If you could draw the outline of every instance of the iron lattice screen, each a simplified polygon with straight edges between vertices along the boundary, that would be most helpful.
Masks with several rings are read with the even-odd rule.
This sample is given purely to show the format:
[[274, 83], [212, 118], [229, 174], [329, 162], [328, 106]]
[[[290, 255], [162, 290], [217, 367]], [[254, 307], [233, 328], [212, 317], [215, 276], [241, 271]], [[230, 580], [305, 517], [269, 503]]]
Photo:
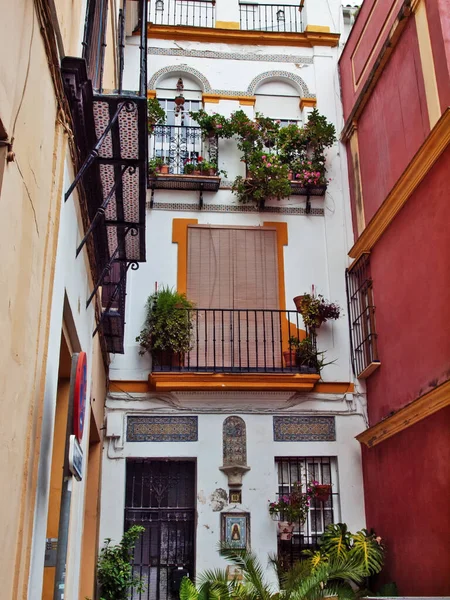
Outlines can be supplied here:
[[346, 272], [348, 309], [352, 357], [354, 374], [359, 377], [364, 377], [364, 371], [369, 370], [372, 364], [379, 362], [377, 347], [377, 335], [375, 331], [375, 308], [373, 300], [373, 283], [370, 274], [370, 255], [366, 253]]
[[145, 529], [135, 548], [133, 564], [135, 573], [144, 579], [145, 589], [142, 593], [133, 590], [130, 596], [131, 600], [178, 600], [178, 593], [174, 579], [174, 573], [180, 568], [185, 569], [190, 576], [194, 576], [195, 520], [195, 461], [189, 461], [142, 459], [127, 459], [125, 523], [126, 530], [133, 525], [142, 525]]
[[324, 502], [317, 500], [312, 500], [307, 518], [304, 524], [297, 523], [291, 540], [285, 541], [278, 538], [278, 556], [283, 569], [287, 569], [302, 558], [302, 551], [308, 549], [315, 549], [318, 545], [318, 541], [326, 526], [339, 520], [339, 493], [337, 467], [337, 461], [335, 457], [289, 457], [289, 458], [275, 458], [278, 475], [278, 488], [277, 495], [281, 496], [290, 493], [294, 484], [301, 483], [303, 493], [307, 488], [307, 484], [315, 480], [320, 484], [331, 484], [331, 493], [329, 499]]

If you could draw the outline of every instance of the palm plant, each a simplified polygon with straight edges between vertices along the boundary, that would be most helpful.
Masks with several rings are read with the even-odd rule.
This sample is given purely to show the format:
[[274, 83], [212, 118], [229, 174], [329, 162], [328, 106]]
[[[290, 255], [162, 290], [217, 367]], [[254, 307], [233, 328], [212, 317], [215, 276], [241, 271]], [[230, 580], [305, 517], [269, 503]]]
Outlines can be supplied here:
[[314, 600], [335, 594], [342, 598], [355, 598], [354, 589], [363, 583], [366, 572], [364, 565], [360, 561], [356, 552], [340, 557], [330, 557], [326, 560], [316, 561], [315, 556], [297, 563], [286, 573], [281, 570], [280, 565], [276, 559], [271, 558], [270, 563], [277, 573], [280, 591], [277, 590], [265, 580], [265, 569], [257, 558], [252, 552], [222, 546], [219, 553], [242, 572], [242, 581], [235, 578], [230, 581], [225, 570], [209, 570], [200, 575], [197, 588], [187, 577], [182, 582], [180, 590], [180, 600]]

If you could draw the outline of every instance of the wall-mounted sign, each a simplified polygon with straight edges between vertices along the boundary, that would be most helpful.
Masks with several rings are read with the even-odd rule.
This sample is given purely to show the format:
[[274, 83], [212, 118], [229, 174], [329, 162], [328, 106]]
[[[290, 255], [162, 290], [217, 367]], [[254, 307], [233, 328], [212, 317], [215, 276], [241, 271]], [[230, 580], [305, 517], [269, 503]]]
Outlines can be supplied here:
[[87, 378], [87, 367], [86, 352], [81, 352], [73, 355], [72, 360], [77, 361], [76, 364], [75, 380], [73, 386], [73, 431], [78, 441], [81, 442], [83, 434], [85, 416], [86, 404]]
[[81, 481], [82, 477], [83, 465], [83, 454], [80, 446], [77, 440], [75, 435], [71, 435], [69, 445], [69, 455], [68, 459], [70, 472], [73, 474], [77, 481]]

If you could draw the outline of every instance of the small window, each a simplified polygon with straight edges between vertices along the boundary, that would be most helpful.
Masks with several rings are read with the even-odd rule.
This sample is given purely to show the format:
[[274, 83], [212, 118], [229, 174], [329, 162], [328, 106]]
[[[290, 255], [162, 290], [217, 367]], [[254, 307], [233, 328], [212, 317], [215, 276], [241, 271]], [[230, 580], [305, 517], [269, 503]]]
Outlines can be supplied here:
[[302, 550], [317, 548], [319, 539], [327, 525], [338, 522], [340, 518], [339, 509], [339, 490], [338, 485], [337, 462], [336, 457], [289, 457], [289, 458], [275, 458], [278, 476], [278, 487], [277, 492], [278, 496], [290, 493], [294, 485], [300, 483], [304, 493], [309, 482], [316, 481], [320, 484], [326, 484], [331, 485], [331, 492], [327, 501], [312, 500], [306, 521], [302, 524], [298, 523], [295, 527], [291, 540], [287, 541], [278, 540], [278, 554], [283, 570], [287, 570], [296, 562], [302, 558]]
[[164, 4], [163, 0], [157, 0], [157, 2], [155, 4], [155, 10], [158, 11], [163, 11], [164, 9]]
[[375, 328], [375, 308], [373, 300], [373, 284], [370, 272], [370, 257], [369, 253], [365, 253], [346, 271], [347, 285], [347, 297], [353, 367], [354, 373], [358, 378], [367, 378], [380, 364], [377, 347], [377, 336]]

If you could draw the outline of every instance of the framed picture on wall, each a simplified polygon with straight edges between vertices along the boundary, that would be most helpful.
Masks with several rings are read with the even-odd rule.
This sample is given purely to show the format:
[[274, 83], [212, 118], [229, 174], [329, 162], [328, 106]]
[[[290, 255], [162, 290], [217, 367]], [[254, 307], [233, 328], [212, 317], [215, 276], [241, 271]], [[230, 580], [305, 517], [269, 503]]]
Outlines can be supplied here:
[[250, 550], [250, 513], [221, 513], [221, 542], [233, 548]]

